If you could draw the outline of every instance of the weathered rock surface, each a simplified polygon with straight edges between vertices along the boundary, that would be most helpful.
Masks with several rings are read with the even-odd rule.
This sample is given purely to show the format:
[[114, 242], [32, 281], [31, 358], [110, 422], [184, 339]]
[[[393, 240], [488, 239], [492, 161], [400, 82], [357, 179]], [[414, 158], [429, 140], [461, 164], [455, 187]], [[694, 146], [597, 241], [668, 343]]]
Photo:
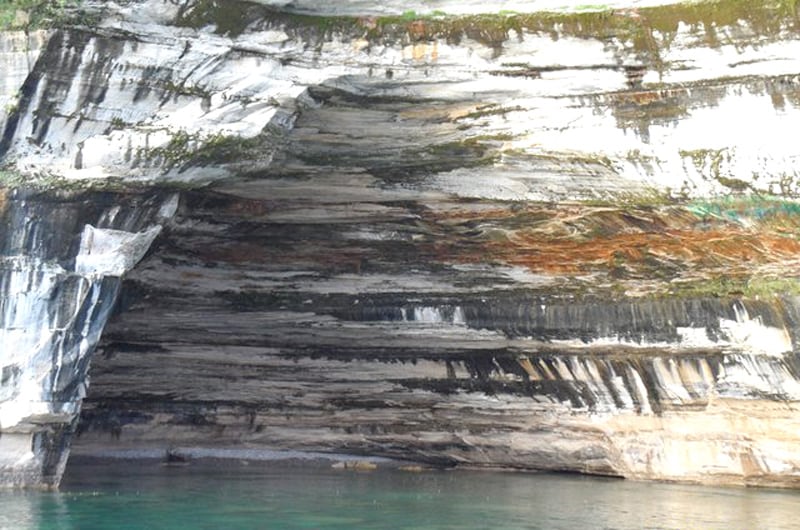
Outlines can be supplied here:
[[[416, 5], [356, 2], [163, 2], [153, 0], [104, 5], [100, 25], [60, 29], [25, 54], [38, 57], [25, 73], [18, 45], [10, 55], [19, 89], [4, 88], [0, 156], [40, 192], [34, 201], [5, 200], [9, 240], [19, 241], [17, 274], [39, 274], [48, 284], [29, 282], [3, 291], [3, 308], [18, 307], [2, 321], [3, 337], [46, 326], [75, 298], [51, 296], [53, 267], [109, 286], [103, 309], [87, 320], [86, 342], [68, 373], [74, 393], [62, 401], [72, 407], [47, 425], [68, 425], [77, 411], [91, 351], [103, 327], [74, 449], [83, 452], [176, 446], [300, 449], [410, 458], [441, 464], [564, 470], [642, 478], [794, 486], [800, 474], [798, 352], [798, 151], [791, 133], [798, 118], [797, 14], [790, 6], [745, 2], [706, 3], [620, 2], [598, 12], [533, 12], [542, 2], [517, 2], [514, 15], [475, 2]], [[36, 345], [10, 337], [2, 346], [4, 408], [21, 411], [5, 369], [35, 355]], [[45, 215], [39, 208], [66, 193], [63, 204], [92, 206], [64, 223], [60, 207]], [[157, 185], [180, 189], [174, 216], [163, 214], [168, 193], [147, 188]], [[88, 183], [114, 187], [104, 194], [51, 191]], [[46, 223], [38, 230], [62, 247], [35, 244], [27, 218]], [[32, 371], [50, 378], [63, 372], [54, 358]], [[114, 204], [126, 211], [126, 221], [99, 223]], [[124, 272], [118, 307], [106, 326], [106, 316]], [[90, 240], [106, 249], [84, 260]]]
[[57, 485], [67, 460], [69, 444], [88, 382], [87, 377], [91, 356], [119, 292], [120, 276], [140, 259], [160, 230], [154, 223], [169, 212], [169, 203], [164, 207], [156, 196], [138, 198], [123, 207], [101, 194], [73, 197], [50, 193], [43, 194], [12, 192], [3, 196], [3, 227], [0, 237], [0, 348], [2, 354], [2, 372], [0, 402], [0, 485]]

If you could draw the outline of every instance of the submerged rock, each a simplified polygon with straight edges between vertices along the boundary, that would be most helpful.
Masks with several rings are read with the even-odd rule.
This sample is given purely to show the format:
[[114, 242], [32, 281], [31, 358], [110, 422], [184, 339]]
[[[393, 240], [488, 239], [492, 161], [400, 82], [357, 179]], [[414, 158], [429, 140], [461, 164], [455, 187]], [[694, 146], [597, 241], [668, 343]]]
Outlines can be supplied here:
[[475, 2], [406, 5], [360, 2], [138, 2], [85, 4], [97, 23], [74, 22], [46, 33], [0, 33], [0, 59], [11, 73], [0, 87], [0, 155], [4, 164], [0, 345], [0, 457], [6, 484], [57, 484], [83, 399], [74, 451], [92, 453], [112, 448], [233, 447], [372, 455], [446, 465], [575, 471], [637, 478], [794, 486], [798, 477], [798, 308], [798, 153], [791, 133], [798, 117], [796, 12], [788, 4], [764, 2], [615, 2], [604, 9], [563, 10], [546, 2], [516, 2], [513, 13]]
[[191, 461], [191, 456], [177, 449], [169, 448], [166, 452], [165, 457], [163, 462], [165, 466], [166, 465], [175, 466], [186, 465]]

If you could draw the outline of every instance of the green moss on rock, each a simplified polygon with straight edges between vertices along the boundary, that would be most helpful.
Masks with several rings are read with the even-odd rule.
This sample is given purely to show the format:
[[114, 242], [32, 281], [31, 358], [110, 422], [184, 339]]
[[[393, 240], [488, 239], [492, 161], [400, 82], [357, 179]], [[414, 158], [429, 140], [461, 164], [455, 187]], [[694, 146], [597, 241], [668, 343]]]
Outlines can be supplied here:
[[282, 27], [292, 36], [318, 43], [333, 33], [352, 38], [365, 38], [373, 42], [389, 43], [440, 40], [456, 43], [467, 37], [499, 51], [509, 38], [521, 38], [525, 32], [552, 35], [554, 39], [562, 35], [620, 41], [654, 63], [660, 63], [659, 50], [668, 47], [681, 24], [700, 34], [712, 46], [722, 44], [728, 32], [722, 29], [732, 28], [753, 36], [754, 42], [797, 25], [797, 0], [708, 0], [637, 9], [611, 9], [602, 4], [577, 6], [570, 12], [548, 12], [520, 13], [504, 11], [490, 14], [454, 16], [437, 11], [425, 15], [409, 11], [394, 16], [362, 17], [306, 15], [283, 12], [249, 1], [235, 1], [202, 0], [182, 9], [174, 22], [178, 25], [198, 28], [212, 25], [218, 33], [234, 36], [241, 34], [249, 27]]

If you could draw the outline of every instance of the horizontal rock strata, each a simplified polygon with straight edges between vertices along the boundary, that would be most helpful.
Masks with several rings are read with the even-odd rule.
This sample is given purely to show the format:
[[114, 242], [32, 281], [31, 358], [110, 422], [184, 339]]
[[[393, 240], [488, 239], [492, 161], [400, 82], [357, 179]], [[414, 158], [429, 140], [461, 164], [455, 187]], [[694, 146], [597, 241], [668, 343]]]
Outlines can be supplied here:
[[[458, 233], [451, 220], [427, 223], [400, 204], [367, 217], [352, 211], [372, 205], [326, 205], [331, 213], [314, 222], [288, 221], [281, 210], [295, 208], [286, 201], [276, 204], [212, 194], [188, 194], [169, 232], [158, 242], [151, 255], [126, 281], [120, 313], [111, 321], [94, 362], [91, 392], [84, 409], [78, 451], [91, 451], [101, 447], [238, 445], [356, 453], [417, 459], [434, 463], [578, 471], [644, 478], [751, 483], [794, 483], [787, 456], [792, 453], [795, 402], [800, 394], [796, 377], [797, 297], [703, 292], [704, 283], [687, 283], [682, 292], [632, 296], [625, 291], [652, 287], [649, 272], [635, 273], [647, 260], [631, 259], [623, 263], [571, 260], [571, 266], [595, 270], [550, 272], [503, 262], [501, 257], [455, 261], [435, 248], [446, 228]], [[482, 245], [481, 223], [468, 223], [472, 233], [460, 247]], [[513, 234], [514, 216], [492, 227]], [[603, 209], [605, 222], [631, 213]], [[727, 257], [708, 252], [708, 260], [726, 263]], [[692, 261], [683, 257], [681, 271], [690, 274]], [[331, 222], [346, 209], [355, 217]], [[771, 460], [780, 445], [781, 463]], [[621, 220], [621, 232], [633, 230]], [[666, 262], [679, 257], [659, 255]]]

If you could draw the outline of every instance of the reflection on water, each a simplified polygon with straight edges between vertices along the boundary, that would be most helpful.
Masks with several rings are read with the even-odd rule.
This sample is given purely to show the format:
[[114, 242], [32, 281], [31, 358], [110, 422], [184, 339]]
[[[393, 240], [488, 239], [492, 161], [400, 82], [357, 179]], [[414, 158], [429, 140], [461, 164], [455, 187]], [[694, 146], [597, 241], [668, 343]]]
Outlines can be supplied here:
[[0, 495], [0, 528], [15, 529], [207, 529], [217, 528], [344, 529], [368, 528], [459, 529], [470, 528], [613, 529], [751, 529], [790, 528], [800, 526], [795, 511], [800, 492], [776, 490], [708, 487], [635, 482], [573, 476], [454, 471], [411, 473], [395, 470], [360, 472], [332, 470], [326, 466], [310, 467], [259, 463], [247, 465], [238, 462], [196, 463], [181, 467], [166, 467], [152, 461], [136, 462], [116, 462], [70, 465], [60, 492], [5, 492]]

